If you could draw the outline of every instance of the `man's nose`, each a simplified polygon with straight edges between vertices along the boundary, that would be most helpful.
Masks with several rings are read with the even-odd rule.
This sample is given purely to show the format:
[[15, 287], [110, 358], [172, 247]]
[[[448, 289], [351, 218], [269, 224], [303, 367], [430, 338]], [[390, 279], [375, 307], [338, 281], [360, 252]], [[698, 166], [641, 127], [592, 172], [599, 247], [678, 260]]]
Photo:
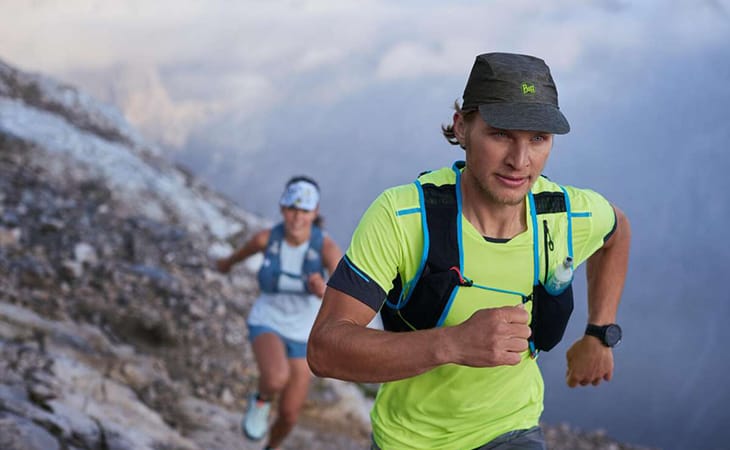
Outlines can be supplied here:
[[521, 168], [529, 166], [530, 161], [529, 154], [529, 143], [519, 139], [514, 142], [514, 143], [508, 155], [507, 162], [509, 165], [515, 168]]

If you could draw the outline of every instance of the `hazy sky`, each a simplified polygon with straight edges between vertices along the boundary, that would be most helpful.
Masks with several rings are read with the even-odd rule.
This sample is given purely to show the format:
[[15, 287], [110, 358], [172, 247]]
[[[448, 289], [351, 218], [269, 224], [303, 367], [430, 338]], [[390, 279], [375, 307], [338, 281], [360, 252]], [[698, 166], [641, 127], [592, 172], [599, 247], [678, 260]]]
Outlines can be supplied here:
[[[450, 119], [452, 102], [460, 97], [475, 55], [490, 51], [522, 52], [543, 57], [550, 66], [558, 86], [562, 109], [571, 123], [572, 133], [557, 138], [546, 173], [559, 182], [595, 188], [624, 209], [631, 219], [634, 237], [630, 273], [619, 318], [626, 331], [625, 343], [616, 351], [617, 375], [610, 385], [597, 390], [567, 390], [562, 384], [565, 344], [540, 359], [547, 383], [545, 420], [571, 422], [587, 428], [600, 427], [623, 439], [670, 448], [711, 448], [730, 439], [730, 393], [725, 380], [730, 361], [721, 351], [730, 304], [725, 280], [730, 252], [725, 229], [730, 216], [730, 155], [730, 0], [558, 0], [547, 2], [520, 0], [448, 1], [180, 1], [0, 0], [0, 58], [23, 69], [43, 72], [79, 86], [120, 107], [131, 122], [157, 143], [171, 158], [181, 162], [250, 211], [276, 219], [276, 202], [286, 178], [306, 172], [322, 182], [324, 212], [331, 235], [345, 248], [357, 220], [374, 196], [386, 187], [412, 181], [420, 171], [446, 165], [464, 154], [439, 136], [439, 126]], [[585, 318], [585, 301], [579, 301], [568, 335], [579, 336]]]
[[[559, 0], [548, 2], [517, 0], [432, 2], [428, 1], [241, 1], [219, 0], [200, 1], [0, 0], [0, 56], [25, 68], [50, 73], [87, 86], [96, 94], [121, 103], [133, 122], [170, 147], [183, 147], [194, 130], [223, 123], [238, 123], [264, 115], [283, 105], [295, 103], [314, 108], [338, 102], [375, 86], [440, 77], [463, 77], [476, 54], [494, 50], [524, 52], [542, 56], [567, 84], [593, 101], [604, 101], [614, 93], [594, 88], [619, 72], [631, 72], [647, 58], [673, 58], [727, 41], [729, 0], [624, 1], [620, 0]], [[595, 58], [604, 59], [587, 68], [585, 62]]]
[[[700, 73], [707, 68], [684, 65], [689, 57], [704, 65], [701, 54], [729, 50], [730, 0], [621, 1], [559, 0], [548, 2], [520, 0], [466, 1], [238, 1], [222, 0], [192, 1], [0, 0], [0, 57], [29, 70], [45, 72], [81, 86], [105, 100], [118, 104], [133, 124], [238, 201], [244, 201], [241, 191], [260, 186], [260, 165], [299, 156], [294, 164], [278, 163], [277, 187], [295, 170], [307, 170], [327, 181], [313, 161], [330, 162], [344, 153], [332, 143], [316, 141], [327, 132], [355, 151], [378, 154], [384, 147], [370, 148], [365, 137], [385, 133], [399, 139], [387, 141], [394, 148], [410, 145], [433, 147], [442, 143], [437, 133], [423, 137], [427, 126], [434, 130], [451, 116], [447, 106], [460, 96], [469, 69], [476, 54], [488, 51], [517, 51], [541, 56], [548, 62], [558, 83], [563, 109], [573, 122], [585, 112], [612, 109], [616, 102], [644, 102], [640, 85], [685, 73]], [[266, 216], [277, 211], [265, 207], [272, 197], [248, 198], [243, 205]], [[371, 194], [389, 183], [406, 181], [380, 173], [383, 184], [364, 193]], [[344, 242], [358, 217], [352, 217], [338, 234]], [[406, 116], [415, 111], [425, 121], [412, 125]], [[298, 136], [293, 142], [278, 142], [280, 135]], [[388, 150], [400, 161], [411, 155]], [[251, 176], [255, 182], [248, 186], [241, 180]], [[365, 173], [376, 172], [363, 160]], [[340, 137], [333, 128], [348, 130]], [[450, 152], [447, 161], [459, 155]], [[350, 180], [344, 175], [335, 182]]]

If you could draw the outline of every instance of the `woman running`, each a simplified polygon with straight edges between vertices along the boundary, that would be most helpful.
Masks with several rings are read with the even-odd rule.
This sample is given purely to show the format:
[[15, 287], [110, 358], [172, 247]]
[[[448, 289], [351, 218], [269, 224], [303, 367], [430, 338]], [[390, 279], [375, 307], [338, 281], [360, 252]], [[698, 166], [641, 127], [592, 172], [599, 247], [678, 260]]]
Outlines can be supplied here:
[[[228, 273], [233, 265], [259, 252], [264, 252], [264, 261], [258, 273], [260, 295], [255, 301], [248, 318], [249, 337], [259, 370], [258, 391], [250, 396], [247, 410], [241, 424], [243, 433], [251, 440], [261, 440], [269, 432], [268, 441], [265, 450], [276, 450], [293, 428], [307, 396], [312, 375], [306, 360], [307, 340], [325, 290], [325, 273], [331, 274], [342, 256], [340, 248], [320, 227], [319, 205], [320, 193], [317, 183], [309, 177], [299, 176], [289, 180], [279, 202], [283, 221], [270, 229], [261, 231], [228, 257], [217, 261], [219, 272]], [[268, 417], [271, 405], [278, 397], [278, 414], [269, 431]]]

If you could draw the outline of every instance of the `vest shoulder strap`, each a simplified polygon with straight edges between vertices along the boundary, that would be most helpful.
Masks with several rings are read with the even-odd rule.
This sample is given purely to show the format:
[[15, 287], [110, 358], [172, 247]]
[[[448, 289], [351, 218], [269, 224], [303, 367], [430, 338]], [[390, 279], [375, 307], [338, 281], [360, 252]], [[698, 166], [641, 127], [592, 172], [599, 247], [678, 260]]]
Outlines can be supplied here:
[[[425, 259], [434, 271], [445, 271], [454, 266], [459, 266], [459, 253], [457, 221], [458, 208], [456, 198], [455, 185], [444, 185], [438, 186], [431, 184], [424, 184], [422, 187], [424, 196], [423, 201], [423, 212], [426, 216], [426, 224], [427, 228], [424, 232], [424, 240], [429, 239], [428, 247], [424, 243]], [[437, 237], [432, 239], [431, 236]]]
[[541, 192], [534, 195], [536, 214], [562, 213], [566, 212], [566, 202], [565, 197], [567, 194], [563, 192]]
[[[455, 184], [436, 185], [431, 183], [422, 184], [418, 178], [415, 182], [421, 191], [421, 211], [425, 216], [422, 229], [424, 242], [421, 266], [416, 275], [405, 287], [415, 286], [422, 274], [423, 268], [427, 266], [436, 271], [445, 271], [452, 267], [460, 267], [460, 240], [457, 217], [459, 209]], [[572, 218], [570, 212], [570, 205], [569, 196], [564, 187], [558, 185], [561, 191], [545, 191], [532, 194], [534, 202], [534, 211], [533, 230], [535, 242], [535, 283], [539, 269], [538, 253], [543, 252], [542, 246], [537, 245], [538, 233], [538, 227], [544, 226], [540, 221], [536, 220], [536, 216], [556, 214], [563, 214], [567, 219], [567, 232], [566, 241], [569, 255], [573, 257], [572, 240]], [[391, 294], [388, 299], [389, 306], [393, 306], [408, 300]]]
[[271, 244], [275, 242], [279, 242], [283, 241], [285, 235], [284, 224], [279, 222], [278, 224], [271, 228], [269, 238], [267, 244], [267, 251]]
[[310, 239], [309, 244], [309, 248], [314, 249], [317, 253], [321, 254], [324, 240], [324, 233], [320, 227], [313, 225], [311, 231]]

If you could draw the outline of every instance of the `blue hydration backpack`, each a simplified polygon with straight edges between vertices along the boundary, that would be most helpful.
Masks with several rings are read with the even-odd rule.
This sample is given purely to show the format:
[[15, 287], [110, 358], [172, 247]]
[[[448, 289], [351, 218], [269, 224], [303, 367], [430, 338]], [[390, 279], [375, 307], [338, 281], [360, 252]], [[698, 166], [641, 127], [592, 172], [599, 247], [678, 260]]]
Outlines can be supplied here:
[[[272, 228], [264, 255], [264, 261], [258, 273], [258, 279], [260, 290], [269, 293], [287, 292], [298, 293], [308, 292], [307, 285], [307, 280], [310, 274], [318, 272], [324, 276], [324, 269], [321, 256], [324, 236], [322, 230], [316, 226], [312, 226], [309, 247], [306, 251], [302, 267], [301, 274], [294, 274], [282, 271], [281, 266], [280, 254], [285, 235], [284, 225], [281, 223]], [[279, 279], [282, 274], [294, 278], [299, 278], [302, 284], [301, 289], [281, 291], [279, 287]]]

